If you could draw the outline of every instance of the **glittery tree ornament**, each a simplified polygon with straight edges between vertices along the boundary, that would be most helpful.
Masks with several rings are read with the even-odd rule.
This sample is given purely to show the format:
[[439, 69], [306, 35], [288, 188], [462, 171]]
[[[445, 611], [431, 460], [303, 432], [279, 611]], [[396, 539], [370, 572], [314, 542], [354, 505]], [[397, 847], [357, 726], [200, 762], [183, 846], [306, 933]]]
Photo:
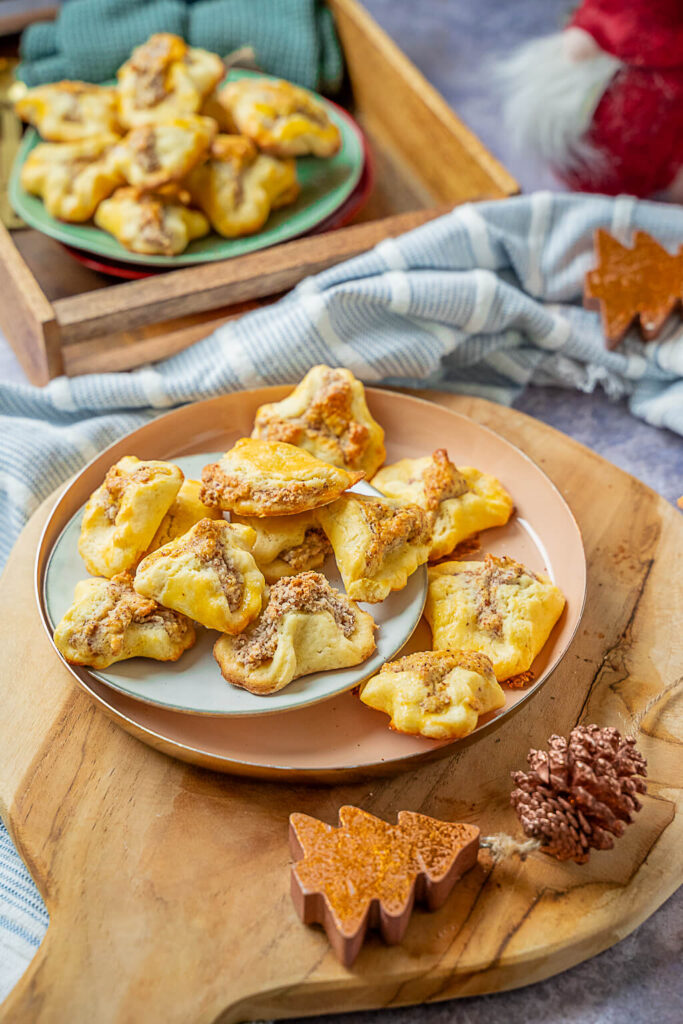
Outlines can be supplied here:
[[623, 737], [615, 727], [576, 726], [566, 738], [554, 735], [548, 741], [548, 751], [531, 750], [527, 757], [531, 770], [511, 773], [517, 788], [511, 793], [511, 802], [527, 836], [540, 842], [541, 851], [560, 859], [586, 863], [591, 849], [602, 850], [613, 848], [614, 838], [622, 835], [633, 814], [642, 807], [636, 795], [645, 792], [646, 761], [635, 747], [635, 739]]

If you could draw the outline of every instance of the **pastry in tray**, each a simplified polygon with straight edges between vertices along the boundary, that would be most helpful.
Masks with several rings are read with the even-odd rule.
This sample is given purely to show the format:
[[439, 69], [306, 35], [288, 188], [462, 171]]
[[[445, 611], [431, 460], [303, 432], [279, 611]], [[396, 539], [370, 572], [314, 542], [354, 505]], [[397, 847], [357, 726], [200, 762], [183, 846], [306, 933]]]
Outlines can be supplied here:
[[337, 152], [341, 144], [340, 130], [330, 119], [325, 109], [305, 90], [289, 82], [247, 77], [227, 84], [218, 91], [218, 99], [227, 112], [228, 121], [234, 124], [236, 131], [251, 138], [263, 152], [282, 157], [313, 155], [317, 157], [330, 157]]
[[22, 168], [20, 178], [22, 186], [28, 193], [42, 197], [47, 213], [59, 219], [72, 222], [83, 222], [91, 217], [100, 203], [109, 196], [125, 181], [112, 159], [112, 154], [119, 136], [106, 134], [71, 143], [40, 143], [32, 150]]
[[214, 88], [224, 75], [224, 64], [218, 56], [207, 51], [190, 47], [178, 36], [168, 33], [157, 33], [135, 49], [129, 59], [118, 70], [119, 117], [124, 127], [132, 127], [152, 121], [161, 121], [170, 117], [199, 112], [204, 99]]
[[385, 461], [384, 430], [372, 417], [367, 406], [363, 384], [347, 369], [319, 365], [312, 368], [291, 393], [282, 401], [261, 406], [257, 411], [252, 436], [274, 441], [282, 441], [294, 444], [335, 465], [363, 471], [367, 478], [371, 477]]
[[360, 664], [375, 651], [374, 631], [376, 627], [371, 616], [357, 607], [354, 602], [331, 586], [324, 576], [315, 572], [306, 572], [295, 576], [281, 579], [270, 587], [268, 602], [259, 618], [238, 636], [222, 636], [214, 645], [214, 655], [223, 675], [228, 682], [260, 694], [272, 693], [283, 688], [295, 679], [310, 673], [344, 668]]
[[15, 111], [20, 118], [34, 126], [44, 140], [51, 142], [72, 142], [93, 137], [111, 134], [120, 135], [122, 130], [118, 118], [118, 101], [116, 89], [78, 81], [65, 80], [28, 89], [15, 105]]
[[112, 579], [97, 578], [84, 580], [76, 586], [74, 602], [55, 629], [54, 640], [58, 649], [69, 662], [102, 670], [116, 662], [139, 656], [162, 661], [176, 661], [184, 651], [193, 646], [196, 636], [192, 622], [183, 615], [163, 607], [153, 600], [142, 597], [133, 588], [131, 575], [127, 572], [115, 575]]
[[199, 497], [201, 486], [200, 481], [185, 479], [173, 503], [164, 517], [155, 534], [146, 552], [148, 554], [189, 531], [199, 521], [206, 518], [222, 520], [223, 516], [220, 510], [210, 508], [202, 503]]
[[102, 484], [93, 493], [85, 506], [78, 548], [89, 573], [109, 578], [135, 566], [150, 544], [157, 530], [180, 490], [184, 476], [178, 466], [162, 461], [142, 461], [133, 456], [125, 456], [109, 469]]
[[491, 662], [485, 655], [466, 651], [427, 651], [408, 655], [385, 664], [379, 673], [362, 685], [359, 698], [368, 706], [386, 713], [391, 717], [390, 728], [400, 732], [425, 736], [431, 739], [453, 739], [465, 737], [477, 727], [479, 716], [504, 706], [505, 695], [496, 679]]
[[495, 674], [499, 682], [527, 672], [546, 642], [564, 607], [565, 601], [561, 592], [547, 577], [532, 571], [511, 558], [489, 555], [482, 561], [454, 561], [442, 563], [429, 569], [429, 584], [425, 615], [432, 629], [434, 649], [475, 651], [487, 655], [492, 662]]
[[293, 203], [299, 195], [295, 161], [291, 159], [283, 160], [259, 153], [253, 142], [243, 135], [218, 135], [211, 146], [209, 157], [192, 170], [185, 182], [194, 200], [207, 216], [213, 228], [224, 237], [230, 238], [243, 236], [259, 231], [265, 224], [272, 210]]
[[216, 133], [216, 125], [212, 119], [195, 115], [175, 116], [158, 123], [141, 125], [129, 132], [114, 149], [111, 157], [129, 185], [144, 190], [154, 190], [169, 182], [181, 180], [207, 153]]
[[351, 493], [343, 495], [331, 504], [317, 511], [316, 516], [331, 544], [348, 595], [355, 600], [375, 603], [383, 601], [391, 591], [401, 589], [406, 585], [408, 578], [419, 566], [427, 561], [431, 538], [431, 521], [427, 511], [414, 504], [405, 504], [389, 499]]
[[505, 524], [511, 516], [514, 506], [510, 495], [495, 477], [471, 467], [457, 468], [449, 459], [445, 449], [437, 449], [432, 455], [417, 459], [403, 459], [380, 470], [372, 480], [372, 485], [387, 496], [409, 502], [415, 502], [434, 514], [430, 561], [449, 555], [461, 541], [482, 530]]
[[331, 465], [290, 444], [242, 438], [219, 461], [205, 467], [202, 474], [201, 500], [209, 506], [236, 512], [241, 515], [263, 517], [293, 514], [313, 509], [332, 501], [360, 479], [363, 473], [354, 473]]
[[168, 185], [155, 192], [142, 192], [130, 186], [119, 188], [96, 209], [94, 220], [96, 225], [114, 236], [121, 245], [133, 252], [144, 254], [170, 256], [182, 253], [191, 241], [203, 237], [210, 232], [210, 224], [202, 212], [188, 207], [189, 195], [184, 190]]
[[229, 523], [223, 520], [202, 519], [184, 534], [148, 555], [139, 564], [135, 577], [135, 586], [138, 592], [190, 617], [206, 627], [229, 633], [238, 633], [260, 613], [266, 582], [251, 553], [255, 533], [248, 527]]
[[262, 518], [231, 515], [231, 521], [248, 525], [255, 531], [256, 537], [252, 551], [259, 568], [269, 583], [278, 579], [322, 566], [327, 556], [332, 553], [331, 545], [317, 522], [314, 512], [304, 512], [298, 514]]

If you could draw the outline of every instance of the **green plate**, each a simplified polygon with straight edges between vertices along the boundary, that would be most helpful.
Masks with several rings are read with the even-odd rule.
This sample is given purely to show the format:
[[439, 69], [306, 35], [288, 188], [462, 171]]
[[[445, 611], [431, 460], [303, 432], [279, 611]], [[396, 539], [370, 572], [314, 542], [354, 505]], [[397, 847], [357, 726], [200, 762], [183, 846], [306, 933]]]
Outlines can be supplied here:
[[[27, 130], [12, 169], [9, 186], [9, 197], [14, 210], [30, 226], [70, 246], [111, 259], [140, 265], [169, 268], [215, 261], [241, 255], [286, 241], [310, 231], [337, 210], [353, 192], [361, 177], [364, 165], [364, 146], [361, 131], [351, 116], [334, 104], [312, 93], [316, 100], [324, 105], [331, 119], [339, 127], [342, 142], [339, 152], [331, 158], [323, 159], [305, 157], [297, 159], [297, 175], [302, 189], [296, 203], [273, 212], [263, 230], [254, 235], [236, 239], [225, 239], [213, 232], [205, 237], [192, 242], [184, 252], [178, 256], [144, 255], [130, 252], [110, 235], [90, 223], [72, 224], [58, 220], [47, 213], [41, 199], [28, 194], [20, 184], [21, 169], [29, 153], [42, 140], [34, 129]], [[272, 77], [244, 70], [232, 69], [225, 81], [251, 77]]]

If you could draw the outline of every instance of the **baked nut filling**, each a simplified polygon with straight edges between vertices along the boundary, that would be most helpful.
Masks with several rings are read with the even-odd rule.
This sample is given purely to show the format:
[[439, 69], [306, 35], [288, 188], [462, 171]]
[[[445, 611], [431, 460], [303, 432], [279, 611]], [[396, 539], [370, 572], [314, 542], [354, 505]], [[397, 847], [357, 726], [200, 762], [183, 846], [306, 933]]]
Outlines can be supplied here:
[[15, 110], [18, 116], [35, 127], [43, 139], [49, 142], [74, 142], [96, 136], [111, 134], [120, 135], [121, 131], [118, 115], [118, 100], [115, 88], [77, 81], [65, 80], [28, 89], [15, 104]]
[[331, 545], [316, 520], [314, 512], [304, 512], [300, 514], [260, 518], [239, 516], [231, 512], [231, 521], [242, 523], [255, 530], [256, 538], [253, 548], [253, 554], [257, 564], [269, 583], [281, 578], [320, 567], [332, 552]]
[[152, 191], [169, 182], [182, 180], [207, 154], [216, 133], [216, 125], [210, 118], [188, 115], [175, 117], [155, 124], [148, 123], [138, 126], [128, 133], [114, 149], [112, 159], [130, 186], [147, 191]]
[[47, 212], [52, 216], [65, 221], [77, 223], [88, 220], [92, 216], [99, 204], [114, 192], [124, 181], [123, 175], [116, 166], [113, 155], [119, 137], [112, 134], [103, 134], [72, 143], [41, 143], [30, 152], [21, 170], [20, 177], [22, 187], [29, 193], [41, 197]]
[[142, 192], [132, 187], [119, 188], [96, 209], [94, 220], [96, 225], [114, 236], [121, 245], [133, 252], [145, 254], [171, 256], [183, 252], [190, 242], [209, 234], [210, 226], [204, 214], [199, 211], [188, 208], [189, 194], [170, 185], [157, 192]]

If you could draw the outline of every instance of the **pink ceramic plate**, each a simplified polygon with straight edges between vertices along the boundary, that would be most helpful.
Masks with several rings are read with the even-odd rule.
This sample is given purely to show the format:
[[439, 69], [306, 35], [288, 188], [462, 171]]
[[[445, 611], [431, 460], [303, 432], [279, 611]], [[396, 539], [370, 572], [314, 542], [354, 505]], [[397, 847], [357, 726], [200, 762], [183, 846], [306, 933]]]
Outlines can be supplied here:
[[[77, 683], [120, 725], [148, 744], [184, 760], [223, 771], [287, 780], [340, 781], [374, 773], [389, 773], [453, 752], [454, 743], [430, 741], [389, 731], [387, 715], [367, 709], [351, 692], [314, 706], [261, 719], [226, 720], [219, 717], [190, 715], [143, 704], [111, 689], [84, 669], [68, 666]], [[475, 742], [494, 729], [517, 706], [536, 694], [562, 658], [578, 626], [585, 596], [586, 568], [580, 532], [568, 506], [548, 477], [521, 451], [487, 428], [440, 406], [397, 393], [368, 388], [369, 408], [387, 432], [387, 461], [423, 455], [444, 446], [456, 464], [474, 466], [498, 476], [516, 501], [516, 513], [505, 527], [483, 532], [480, 558], [487, 552], [511, 555], [534, 570], [547, 572], [564, 592], [568, 604], [533, 667], [535, 681], [524, 689], [507, 690], [505, 707], [481, 720], [477, 730], [458, 744]], [[250, 434], [255, 411], [260, 404], [281, 399], [291, 388], [277, 387], [226, 395], [169, 412], [127, 436], [93, 460], [65, 491], [48, 519], [39, 547], [36, 568], [36, 592], [42, 620], [50, 633], [42, 597], [44, 572], [51, 549], [64, 526], [100, 482], [110, 465], [125, 454], [162, 460], [201, 451], [227, 449], [238, 437]], [[429, 628], [422, 622], [409, 642], [408, 650], [429, 648]]]

